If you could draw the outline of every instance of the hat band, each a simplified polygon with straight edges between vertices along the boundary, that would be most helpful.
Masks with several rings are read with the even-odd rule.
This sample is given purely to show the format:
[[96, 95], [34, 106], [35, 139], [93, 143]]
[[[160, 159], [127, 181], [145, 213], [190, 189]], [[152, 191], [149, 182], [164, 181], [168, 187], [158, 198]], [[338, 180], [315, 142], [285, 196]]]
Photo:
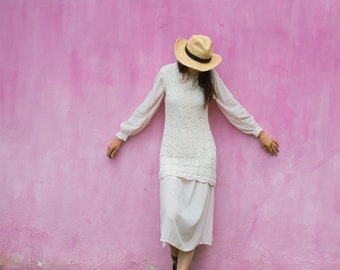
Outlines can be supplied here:
[[185, 46], [185, 51], [188, 56], [192, 59], [198, 62], [203, 63], [209, 63], [211, 59], [212, 58], [205, 59], [198, 57], [192, 54], [187, 48], [187, 46]]

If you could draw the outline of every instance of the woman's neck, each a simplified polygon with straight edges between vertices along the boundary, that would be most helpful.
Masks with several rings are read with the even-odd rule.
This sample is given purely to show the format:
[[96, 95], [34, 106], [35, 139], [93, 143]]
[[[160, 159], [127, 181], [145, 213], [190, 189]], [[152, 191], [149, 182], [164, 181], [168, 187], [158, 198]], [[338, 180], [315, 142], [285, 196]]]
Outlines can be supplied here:
[[188, 71], [187, 71], [189, 75], [196, 77], [198, 77], [198, 76], [200, 73], [200, 71], [190, 68], [188, 68]]

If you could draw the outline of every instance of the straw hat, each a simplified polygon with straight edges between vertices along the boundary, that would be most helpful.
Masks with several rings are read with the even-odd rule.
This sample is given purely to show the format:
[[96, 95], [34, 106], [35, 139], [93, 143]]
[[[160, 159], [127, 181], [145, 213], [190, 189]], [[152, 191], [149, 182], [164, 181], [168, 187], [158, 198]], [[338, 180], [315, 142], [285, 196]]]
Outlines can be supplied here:
[[194, 35], [188, 40], [181, 38], [177, 39], [175, 44], [174, 51], [176, 57], [179, 62], [188, 67], [201, 71], [207, 71], [212, 69], [216, 67], [222, 60], [221, 56], [212, 52], [212, 42], [210, 38], [206, 36], [202, 35]]

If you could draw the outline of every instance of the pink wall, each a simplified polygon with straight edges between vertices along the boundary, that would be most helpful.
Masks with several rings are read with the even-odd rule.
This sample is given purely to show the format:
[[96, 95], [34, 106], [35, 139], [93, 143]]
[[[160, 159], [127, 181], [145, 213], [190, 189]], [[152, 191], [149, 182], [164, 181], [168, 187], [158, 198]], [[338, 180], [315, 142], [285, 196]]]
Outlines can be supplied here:
[[173, 45], [176, 38], [198, 33], [211, 35], [216, 49], [225, 59], [217, 69], [233, 93], [268, 131], [279, 140], [281, 147], [280, 157], [272, 158], [263, 152], [254, 138], [244, 135], [231, 126], [214, 104], [210, 109], [211, 122], [218, 149], [218, 181], [216, 195], [214, 242], [211, 247], [203, 247], [198, 250], [192, 269], [273, 270], [340, 270], [340, 89], [340, 2], [335, 0], [298, 0], [268, 1], [264, 0], [168, 1], [151, 0], [145, 1], [113, 1], [1, 0], [0, 5], [0, 263], [1, 269], [147, 269], [152, 265], [157, 269], [171, 269], [168, 249], [162, 249], [159, 238], [158, 156], [163, 124], [164, 108], [160, 110], [144, 132], [128, 141], [114, 161], [105, 156], [106, 148], [123, 120], [127, 118], [146, 95], [159, 68], [163, 65], [174, 61]]

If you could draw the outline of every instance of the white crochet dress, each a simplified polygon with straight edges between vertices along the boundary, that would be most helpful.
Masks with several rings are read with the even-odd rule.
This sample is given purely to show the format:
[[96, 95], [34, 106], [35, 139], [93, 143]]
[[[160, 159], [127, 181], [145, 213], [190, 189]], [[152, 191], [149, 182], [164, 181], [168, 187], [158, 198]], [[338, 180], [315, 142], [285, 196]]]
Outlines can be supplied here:
[[[179, 72], [177, 63], [164, 66], [157, 75], [153, 87], [144, 101], [135, 111], [127, 121], [122, 123], [120, 131], [115, 135], [125, 141], [129, 136], [134, 135], [141, 131], [149, 122], [158, 109], [164, 97], [165, 99], [165, 123], [160, 155], [160, 173], [161, 184], [160, 188], [161, 204], [161, 241], [166, 242], [182, 250], [187, 251], [191, 250], [200, 244], [211, 244], [212, 240], [214, 193], [214, 187], [216, 180], [216, 149], [208, 119], [208, 109], [204, 107], [204, 94], [198, 83], [197, 78], [184, 75]], [[212, 77], [216, 95], [215, 99], [219, 108], [232, 124], [245, 133], [257, 136], [262, 129], [254, 119], [234, 98], [222, 81], [216, 71], [212, 71]]]
[[[165, 124], [160, 156], [160, 179], [168, 175], [182, 177], [187, 179], [196, 180], [214, 185], [216, 180], [216, 152], [214, 140], [210, 128], [208, 118], [208, 109], [204, 109], [203, 105], [204, 101], [204, 96], [203, 92], [199, 86], [196, 78], [191, 77], [187, 78], [180, 74], [176, 63], [162, 67], [156, 78], [153, 86], [149, 94], [141, 105], [137, 108], [128, 121], [121, 123], [121, 130], [117, 133], [117, 137], [125, 141], [129, 136], [134, 135], [141, 131], [149, 122], [158, 109], [164, 96], [165, 98]], [[227, 117], [232, 124], [245, 133], [257, 136], [262, 129], [253, 118], [234, 98], [222, 81], [216, 71], [212, 71], [214, 84], [216, 93], [216, 101], [223, 114]]]

